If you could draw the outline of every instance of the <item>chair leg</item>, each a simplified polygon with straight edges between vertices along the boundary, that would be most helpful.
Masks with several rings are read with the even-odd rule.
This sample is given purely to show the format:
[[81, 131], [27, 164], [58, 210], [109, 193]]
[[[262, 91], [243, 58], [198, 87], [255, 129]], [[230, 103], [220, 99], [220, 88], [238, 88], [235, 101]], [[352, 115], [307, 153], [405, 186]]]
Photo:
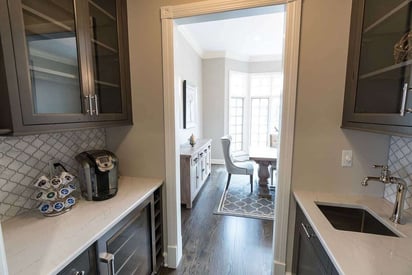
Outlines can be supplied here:
[[253, 193], [253, 175], [250, 175], [250, 179], [251, 189], [251, 193]]
[[229, 172], [228, 177], [228, 178], [225, 190], [227, 190], [228, 189], [231, 177], [231, 175]]
[[271, 186], [273, 186], [273, 174], [275, 170], [273, 169], [271, 169]]

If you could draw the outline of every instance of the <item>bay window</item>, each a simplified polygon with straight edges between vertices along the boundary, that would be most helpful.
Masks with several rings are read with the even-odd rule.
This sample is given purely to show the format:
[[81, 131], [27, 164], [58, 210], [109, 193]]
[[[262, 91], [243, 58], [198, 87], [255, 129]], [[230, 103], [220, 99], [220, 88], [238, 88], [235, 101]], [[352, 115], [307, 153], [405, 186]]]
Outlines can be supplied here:
[[234, 71], [230, 71], [229, 76], [229, 108], [228, 123], [229, 127], [228, 131], [232, 138], [232, 151], [248, 151], [250, 146], [255, 147], [267, 147], [271, 146], [270, 135], [276, 135], [280, 126], [281, 100], [283, 85], [283, 75], [281, 72], [261, 73], [246, 73]]

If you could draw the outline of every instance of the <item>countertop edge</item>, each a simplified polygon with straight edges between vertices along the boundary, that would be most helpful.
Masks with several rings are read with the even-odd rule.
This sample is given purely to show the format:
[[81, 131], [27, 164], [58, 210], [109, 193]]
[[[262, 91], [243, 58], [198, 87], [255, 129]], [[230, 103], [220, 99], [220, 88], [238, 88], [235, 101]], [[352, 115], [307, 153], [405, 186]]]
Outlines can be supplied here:
[[163, 180], [159, 184], [154, 187], [149, 191], [142, 197], [134, 203], [128, 208], [120, 215], [94, 236], [93, 240], [92, 238], [88, 243], [86, 243], [68, 258], [66, 260], [64, 263], [56, 267], [51, 273], [57, 273], [61, 271], [70, 263], [75, 259], [82, 253], [91, 245], [94, 243], [101, 237], [105, 234], [115, 225], [119, 222], [129, 214], [136, 208], [147, 198], [159, 187], [163, 184]]
[[[39, 225], [30, 225], [31, 219], [37, 223], [42, 223], [50, 224], [53, 218], [58, 222], [66, 223], [64, 219], [65, 215], [71, 214], [70, 220], [76, 219], [76, 215], [81, 216], [85, 214], [81, 210], [88, 209], [89, 211], [96, 212], [95, 216], [101, 218], [99, 215], [103, 215], [104, 219], [100, 221], [101, 225], [98, 229], [92, 228], [89, 231], [84, 229], [88, 226], [93, 227], [87, 223], [79, 225], [80, 224], [73, 225], [74, 229], [79, 227], [86, 232], [88, 236], [83, 238], [88, 240], [79, 243], [79, 247], [70, 249], [70, 251], [65, 252], [58, 263], [50, 264], [50, 267], [38, 267], [42, 274], [55, 274], [61, 271], [80, 254], [136, 208], [158, 188], [163, 184], [164, 179], [160, 178], [148, 178], [120, 177], [119, 183], [119, 193], [113, 198], [99, 202], [93, 202], [82, 200], [75, 207], [72, 211], [57, 217], [46, 218], [42, 218], [38, 213], [31, 211], [6, 221], [2, 224], [6, 255], [10, 275], [15, 274], [27, 274], [27, 269], [33, 265], [40, 265], [37, 258], [33, 256], [32, 261], [23, 267], [13, 264], [8, 264], [11, 262], [16, 262], [16, 259], [9, 260], [8, 253], [13, 254], [9, 257], [17, 257], [23, 249], [21, 244], [17, 244], [17, 250], [13, 247], [18, 241], [17, 233], [13, 232], [13, 225], [18, 225], [25, 224], [25, 218], [29, 220], [26, 224], [29, 226], [39, 227]], [[108, 207], [107, 213], [102, 214], [98, 211]], [[55, 225], [58, 230], [63, 225]], [[130, 195], [129, 190], [136, 192]], [[125, 200], [122, 196], [126, 196], [126, 202], [122, 202]], [[76, 214], [76, 207], [80, 208]], [[110, 217], [106, 221], [106, 215]], [[84, 216], [81, 220], [84, 222]], [[66, 242], [70, 242], [69, 238]], [[120, 191], [123, 187], [123, 192]], [[70, 235], [71, 238], [76, 238]], [[80, 203], [84, 205], [80, 206]]]
[[[389, 218], [393, 208], [392, 204], [383, 198], [364, 195], [331, 193], [302, 190], [292, 190], [295, 202], [299, 205], [326, 252], [339, 274], [401, 274], [411, 274], [412, 270], [412, 256], [409, 252], [412, 245], [412, 211], [408, 210], [404, 212], [405, 224], [401, 225], [390, 222]], [[359, 207], [367, 210], [380, 218], [378, 220], [395, 232], [399, 233], [399, 238], [372, 234], [338, 230], [334, 228], [316, 205], [317, 202], [340, 206]]]

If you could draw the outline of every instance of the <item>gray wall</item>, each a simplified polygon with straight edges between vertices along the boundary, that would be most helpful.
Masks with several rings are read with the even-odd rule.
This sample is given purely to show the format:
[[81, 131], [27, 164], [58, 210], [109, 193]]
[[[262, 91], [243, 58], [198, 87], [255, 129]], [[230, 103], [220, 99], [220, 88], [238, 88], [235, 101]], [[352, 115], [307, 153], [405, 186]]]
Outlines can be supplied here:
[[203, 60], [202, 65], [203, 93], [203, 133], [205, 137], [212, 139], [212, 159], [223, 159], [223, 155], [222, 151], [220, 138], [224, 135], [224, 120], [225, 115], [224, 111], [225, 97], [225, 61], [222, 57], [217, 59], [209, 59]]
[[[182, 35], [179, 30], [175, 26], [174, 35], [174, 52], [175, 86], [175, 92], [178, 97], [178, 105], [177, 107], [179, 115], [179, 128], [176, 132], [177, 138], [180, 144], [188, 143], [187, 142], [192, 133], [197, 138], [203, 138], [202, 129], [203, 128], [202, 121], [203, 121], [202, 116], [203, 113], [202, 108], [203, 95], [202, 90], [202, 60], [199, 55], [195, 52]], [[197, 86], [197, 104], [196, 127], [188, 129], [183, 129], [183, 80], [187, 80], [191, 84]]]
[[[361, 186], [360, 182], [366, 175], [376, 175], [377, 171], [372, 168], [373, 164], [387, 163], [389, 136], [359, 131], [340, 129], [342, 114], [348, 49], [351, 7], [352, 1], [330, 0], [312, 0], [303, 2], [300, 43], [298, 80], [292, 174], [292, 189], [301, 189], [326, 192], [337, 192], [343, 194], [362, 194], [383, 197], [383, 184], [371, 184], [367, 187]], [[289, 271], [292, 252], [293, 231], [295, 207], [292, 199], [289, 223], [288, 267]], [[353, 149], [353, 167], [343, 169], [340, 165], [342, 149]], [[334, 43], [324, 43], [330, 40]]]
[[255, 73], [274, 72], [279, 72], [283, 70], [283, 65], [281, 60], [277, 61], [273, 61], [259, 62], [250, 62], [249, 65], [249, 70], [247, 70], [251, 73]]

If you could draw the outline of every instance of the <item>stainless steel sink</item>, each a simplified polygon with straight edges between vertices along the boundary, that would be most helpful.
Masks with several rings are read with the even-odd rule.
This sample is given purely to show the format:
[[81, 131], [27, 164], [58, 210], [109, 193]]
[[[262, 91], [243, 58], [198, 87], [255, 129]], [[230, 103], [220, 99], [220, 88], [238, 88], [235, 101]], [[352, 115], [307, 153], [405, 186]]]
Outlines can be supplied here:
[[326, 205], [322, 204], [317, 204], [318, 207], [335, 229], [347, 231], [350, 231], [366, 233], [389, 236], [398, 237], [400, 236], [395, 233], [387, 227], [366, 210], [358, 208], [347, 207]]

